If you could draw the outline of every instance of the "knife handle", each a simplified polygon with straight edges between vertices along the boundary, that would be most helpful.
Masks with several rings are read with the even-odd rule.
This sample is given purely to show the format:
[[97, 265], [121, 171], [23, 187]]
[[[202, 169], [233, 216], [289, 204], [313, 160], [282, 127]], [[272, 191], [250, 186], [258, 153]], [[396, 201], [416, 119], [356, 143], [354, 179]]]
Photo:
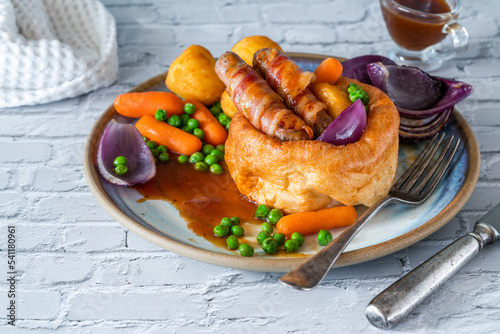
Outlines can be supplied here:
[[472, 232], [460, 238], [426, 261], [397, 281], [373, 299], [366, 308], [366, 315], [371, 324], [378, 328], [389, 328], [401, 320], [425, 299], [437, 289], [450, 277], [477, 255], [484, 245], [484, 241], [479, 234]]

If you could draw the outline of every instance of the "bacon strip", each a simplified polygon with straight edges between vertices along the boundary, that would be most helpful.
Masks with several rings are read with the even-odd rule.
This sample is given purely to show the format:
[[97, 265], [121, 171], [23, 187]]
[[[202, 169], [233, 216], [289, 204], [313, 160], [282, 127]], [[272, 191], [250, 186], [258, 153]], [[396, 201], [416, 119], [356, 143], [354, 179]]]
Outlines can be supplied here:
[[254, 68], [284, 100], [287, 107], [294, 111], [297, 115], [303, 119], [305, 123], [313, 129], [315, 137], [319, 136], [328, 126], [334, 119], [328, 114], [326, 105], [318, 100], [307, 86], [315, 79], [314, 73], [304, 71], [289, 57], [276, 49], [266, 48], [259, 50], [254, 54], [253, 65]]
[[216, 72], [225, 85], [229, 95], [233, 101], [238, 110], [241, 111], [254, 127], [266, 134], [284, 141], [293, 140], [305, 140], [312, 139], [313, 133], [312, 129], [305, 124], [303, 120], [298, 117], [284, 105], [280, 96], [276, 94], [263, 78], [261, 77], [235, 53], [231, 52], [226, 52], [217, 61], [215, 67]]

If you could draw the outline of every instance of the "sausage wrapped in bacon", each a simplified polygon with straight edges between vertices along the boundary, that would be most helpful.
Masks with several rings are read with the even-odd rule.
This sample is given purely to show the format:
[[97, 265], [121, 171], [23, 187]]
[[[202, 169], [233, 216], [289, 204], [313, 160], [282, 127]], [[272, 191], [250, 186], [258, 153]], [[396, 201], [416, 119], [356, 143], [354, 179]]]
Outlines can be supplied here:
[[275, 49], [265, 48], [259, 50], [254, 54], [253, 65], [254, 68], [284, 100], [288, 108], [292, 109], [309, 126], [314, 130], [314, 136], [317, 137], [326, 129], [333, 119], [327, 112], [327, 106], [318, 100], [312, 92], [307, 86], [315, 79], [314, 74], [303, 70], [288, 56]]
[[232, 52], [227, 52], [220, 57], [216, 63], [215, 69], [218, 76], [224, 83], [229, 94], [235, 105], [251, 123], [255, 128], [270, 136], [275, 137], [283, 141], [294, 140], [305, 140], [312, 139], [313, 132], [305, 123], [283, 104], [282, 99], [272, 89], [262, 77], [260, 76], [236, 54]]

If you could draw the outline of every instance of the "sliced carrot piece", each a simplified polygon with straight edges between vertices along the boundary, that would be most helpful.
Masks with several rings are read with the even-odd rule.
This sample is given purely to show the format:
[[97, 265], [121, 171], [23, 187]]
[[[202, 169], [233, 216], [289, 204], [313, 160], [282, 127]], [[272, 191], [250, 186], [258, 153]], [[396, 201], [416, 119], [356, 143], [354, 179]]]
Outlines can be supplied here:
[[313, 212], [305, 212], [286, 215], [279, 220], [277, 224], [278, 231], [288, 237], [295, 232], [299, 232], [304, 235], [307, 235], [317, 233], [321, 230], [330, 230], [336, 228], [348, 226], [354, 223], [358, 217], [355, 208], [352, 206], [340, 206], [325, 209]]
[[145, 115], [138, 120], [135, 126], [138, 129], [142, 136], [154, 141], [159, 144], [166, 146], [168, 149], [181, 154], [190, 155], [201, 150], [202, 146], [201, 140], [195, 136], [170, 125], [165, 122], [160, 122], [151, 116]]
[[184, 103], [191, 103], [195, 105], [196, 109], [195, 113], [191, 117], [198, 120], [200, 123], [200, 129], [204, 131], [205, 135], [204, 141], [207, 143], [215, 146], [220, 144], [224, 144], [227, 138], [227, 132], [223, 126], [219, 122], [205, 106], [201, 102], [191, 99], [186, 99]]
[[154, 116], [158, 109], [165, 109], [168, 117], [175, 115], [181, 115], [184, 111], [184, 103], [179, 97], [172, 93], [168, 92], [135, 92], [133, 93], [127, 93], [119, 95], [114, 102], [114, 106], [116, 111], [123, 116], [139, 118], [145, 115]]
[[316, 76], [316, 81], [314, 81], [318, 83], [325, 82], [331, 84], [335, 84], [341, 76], [343, 71], [343, 67], [341, 63], [337, 59], [333, 58], [327, 58], [321, 62], [314, 72]]

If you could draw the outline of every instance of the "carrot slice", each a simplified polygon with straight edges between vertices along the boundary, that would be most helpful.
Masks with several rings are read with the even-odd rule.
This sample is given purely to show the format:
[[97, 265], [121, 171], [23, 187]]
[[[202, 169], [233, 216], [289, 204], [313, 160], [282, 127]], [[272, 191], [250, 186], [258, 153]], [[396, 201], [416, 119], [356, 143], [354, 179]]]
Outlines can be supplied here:
[[133, 93], [127, 93], [119, 95], [115, 100], [114, 103], [115, 110], [120, 114], [127, 117], [133, 117], [138, 118], [145, 115], [154, 116], [158, 109], [162, 109], [166, 110], [168, 117], [175, 115], [181, 115], [184, 111], [184, 103], [179, 97], [172, 93], [168, 92], [135, 92]]
[[220, 144], [224, 144], [227, 138], [227, 132], [223, 126], [219, 122], [205, 106], [201, 102], [191, 99], [186, 99], [184, 103], [191, 103], [195, 105], [196, 109], [195, 113], [191, 117], [199, 121], [200, 123], [200, 129], [204, 131], [205, 135], [204, 141], [207, 143], [215, 146]]
[[357, 214], [355, 208], [352, 206], [339, 206], [312, 212], [305, 212], [287, 215], [280, 219], [277, 224], [278, 231], [288, 237], [295, 232], [299, 232], [304, 235], [307, 235], [317, 233], [322, 229], [327, 230], [348, 226], [354, 223], [357, 218]]
[[201, 140], [195, 136], [183, 131], [164, 122], [160, 122], [151, 116], [145, 115], [140, 118], [135, 125], [141, 134], [149, 139], [154, 141], [159, 144], [166, 146], [168, 149], [181, 154], [190, 155], [201, 150], [202, 146]]
[[321, 62], [314, 72], [316, 76], [316, 83], [325, 82], [331, 84], [335, 84], [341, 76], [343, 71], [343, 67], [341, 63], [337, 59], [333, 58], [327, 58]]

